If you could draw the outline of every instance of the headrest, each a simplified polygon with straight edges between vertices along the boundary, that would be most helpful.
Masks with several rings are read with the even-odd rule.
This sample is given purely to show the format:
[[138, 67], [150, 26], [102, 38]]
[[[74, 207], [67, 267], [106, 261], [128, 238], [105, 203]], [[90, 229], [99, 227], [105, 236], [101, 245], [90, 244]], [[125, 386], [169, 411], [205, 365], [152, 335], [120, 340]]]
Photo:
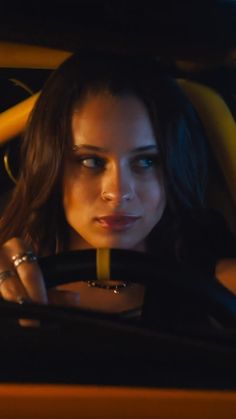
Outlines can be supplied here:
[[195, 108], [202, 122], [216, 158], [218, 162], [235, 205], [236, 205], [236, 124], [233, 116], [229, 108], [221, 96], [213, 89], [197, 82], [195, 82], [179, 78], [178, 83], [184, 91]]

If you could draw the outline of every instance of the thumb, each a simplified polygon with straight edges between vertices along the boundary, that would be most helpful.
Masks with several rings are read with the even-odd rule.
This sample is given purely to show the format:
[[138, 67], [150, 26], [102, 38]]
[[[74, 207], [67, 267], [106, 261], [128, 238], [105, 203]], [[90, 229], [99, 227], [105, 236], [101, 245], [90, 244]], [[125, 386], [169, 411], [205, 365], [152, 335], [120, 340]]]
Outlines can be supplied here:
[[70, 306], [74, 307], [79, 306], [80, 300], [80, 294], [77, 292], [68, 291], [53, 289], [49, 290], [48, 291], [48, 300], [50, 304], [69, 306]]

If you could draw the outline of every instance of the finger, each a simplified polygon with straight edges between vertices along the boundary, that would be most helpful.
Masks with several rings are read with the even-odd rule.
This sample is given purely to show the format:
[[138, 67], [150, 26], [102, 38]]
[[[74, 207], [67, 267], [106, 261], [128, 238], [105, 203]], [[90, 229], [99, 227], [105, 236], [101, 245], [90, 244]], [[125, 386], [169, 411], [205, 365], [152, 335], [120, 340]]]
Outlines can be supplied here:
[[[0, 251], [0, 294], [3, 299], [9, 301], [16, 302], [20, 304], [31, 301], [17, 274], [17, 272], [10, 267], [12, 266], [7, 265], [8, 262], [6, 256]], [[39, 322], [34, 320], [19, 319], [19, 324], [24, 327], [27, 326], [34, 327], [39, 325]]]
[[52, 289], [48, 291], [48, 299], [50, 304], [61, 305], [73, 307], [78, 307], [80, 302], [80, 294], [77, 292], [67, 291], [63, 291], [55, 289]]
[[[29, 257], [27, 260], [22, 261], [18, 266], [14, 266], [22, 285], [26, 291], [27, 295], [35, 302], [42, 303], [47, 303], [47, 294], [43, 278], [42, 273], [39, 266], [35, 260], [28, 261]], [[11, 263], [13, 263], [12, 259], [15, 258], [19, 260], [21, 256], [26, 254], [30, 250], [21, 239], [17, 238], [11, 239], [2, 246], [2, 251]]]
[[11, 301], [18, 302], [23, 299], [29, 299], [29, 296], [23, 285], [20, 280], [16, 271], [14, 270], [5, 254], [0, 250], [0, 292], [2, 297], [6, 300]]

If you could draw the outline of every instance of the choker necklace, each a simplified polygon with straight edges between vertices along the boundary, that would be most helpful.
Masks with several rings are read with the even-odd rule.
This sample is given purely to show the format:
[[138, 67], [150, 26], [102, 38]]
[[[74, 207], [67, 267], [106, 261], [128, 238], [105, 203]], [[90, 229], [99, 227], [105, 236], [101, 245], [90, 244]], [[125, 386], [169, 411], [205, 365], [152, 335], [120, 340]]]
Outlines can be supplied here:
[[96, 251], [96, 273], [97, 278], [96, 280], [92, 280], [86, 281], [89, 287], [98, 288], [110, 291], [113, 291], [114, 294], [118, 294], [128, 286], [127, 282], [123, 281], [116, 284], [109, 284], [110, 276], [110, 249], [106, 248], [97, 248]]
[[113, 291], [114, 294], [120, 294], [121, 291], [125, 289], [128, 285], [126, 282], [123, 282], [115, 285], [111, 285], [107, 284], [104, 282], [100, 282], [97, 280], [93, 280], [95, 281], [87, 281], [88, 286], [90, 287], [102, 289], [110, 291]]

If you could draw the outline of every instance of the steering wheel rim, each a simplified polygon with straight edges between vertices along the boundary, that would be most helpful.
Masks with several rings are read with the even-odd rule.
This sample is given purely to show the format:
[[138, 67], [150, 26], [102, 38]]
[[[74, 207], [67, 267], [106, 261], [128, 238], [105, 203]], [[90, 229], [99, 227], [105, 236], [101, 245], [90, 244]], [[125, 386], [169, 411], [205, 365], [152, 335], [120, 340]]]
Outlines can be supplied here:
[[[175, 328], [177, 323], [191, 316], [195, 309], [205, 316], [212, 317], [225, 326], [230, 327], [236, 327], [236, 296], [227, 289], [209, 274], [181, 266], [167, 267], [161, 264], [151, 255], [131, 250], [117, 249], [110, 249], [111, 278], [115, 281], [135, 282], [146, 286], [146, 292], [144, 300], [143, 315], [149, 325], [156, 327]], [[51, 288], [63, 284], [79, 281], [87, 281], [96, 278], [96, 249], [89, 249], [62, 253], [38, 259], [42, 270], [47, 288]], [[193, 316], [198, 317], [197, 312]]]

